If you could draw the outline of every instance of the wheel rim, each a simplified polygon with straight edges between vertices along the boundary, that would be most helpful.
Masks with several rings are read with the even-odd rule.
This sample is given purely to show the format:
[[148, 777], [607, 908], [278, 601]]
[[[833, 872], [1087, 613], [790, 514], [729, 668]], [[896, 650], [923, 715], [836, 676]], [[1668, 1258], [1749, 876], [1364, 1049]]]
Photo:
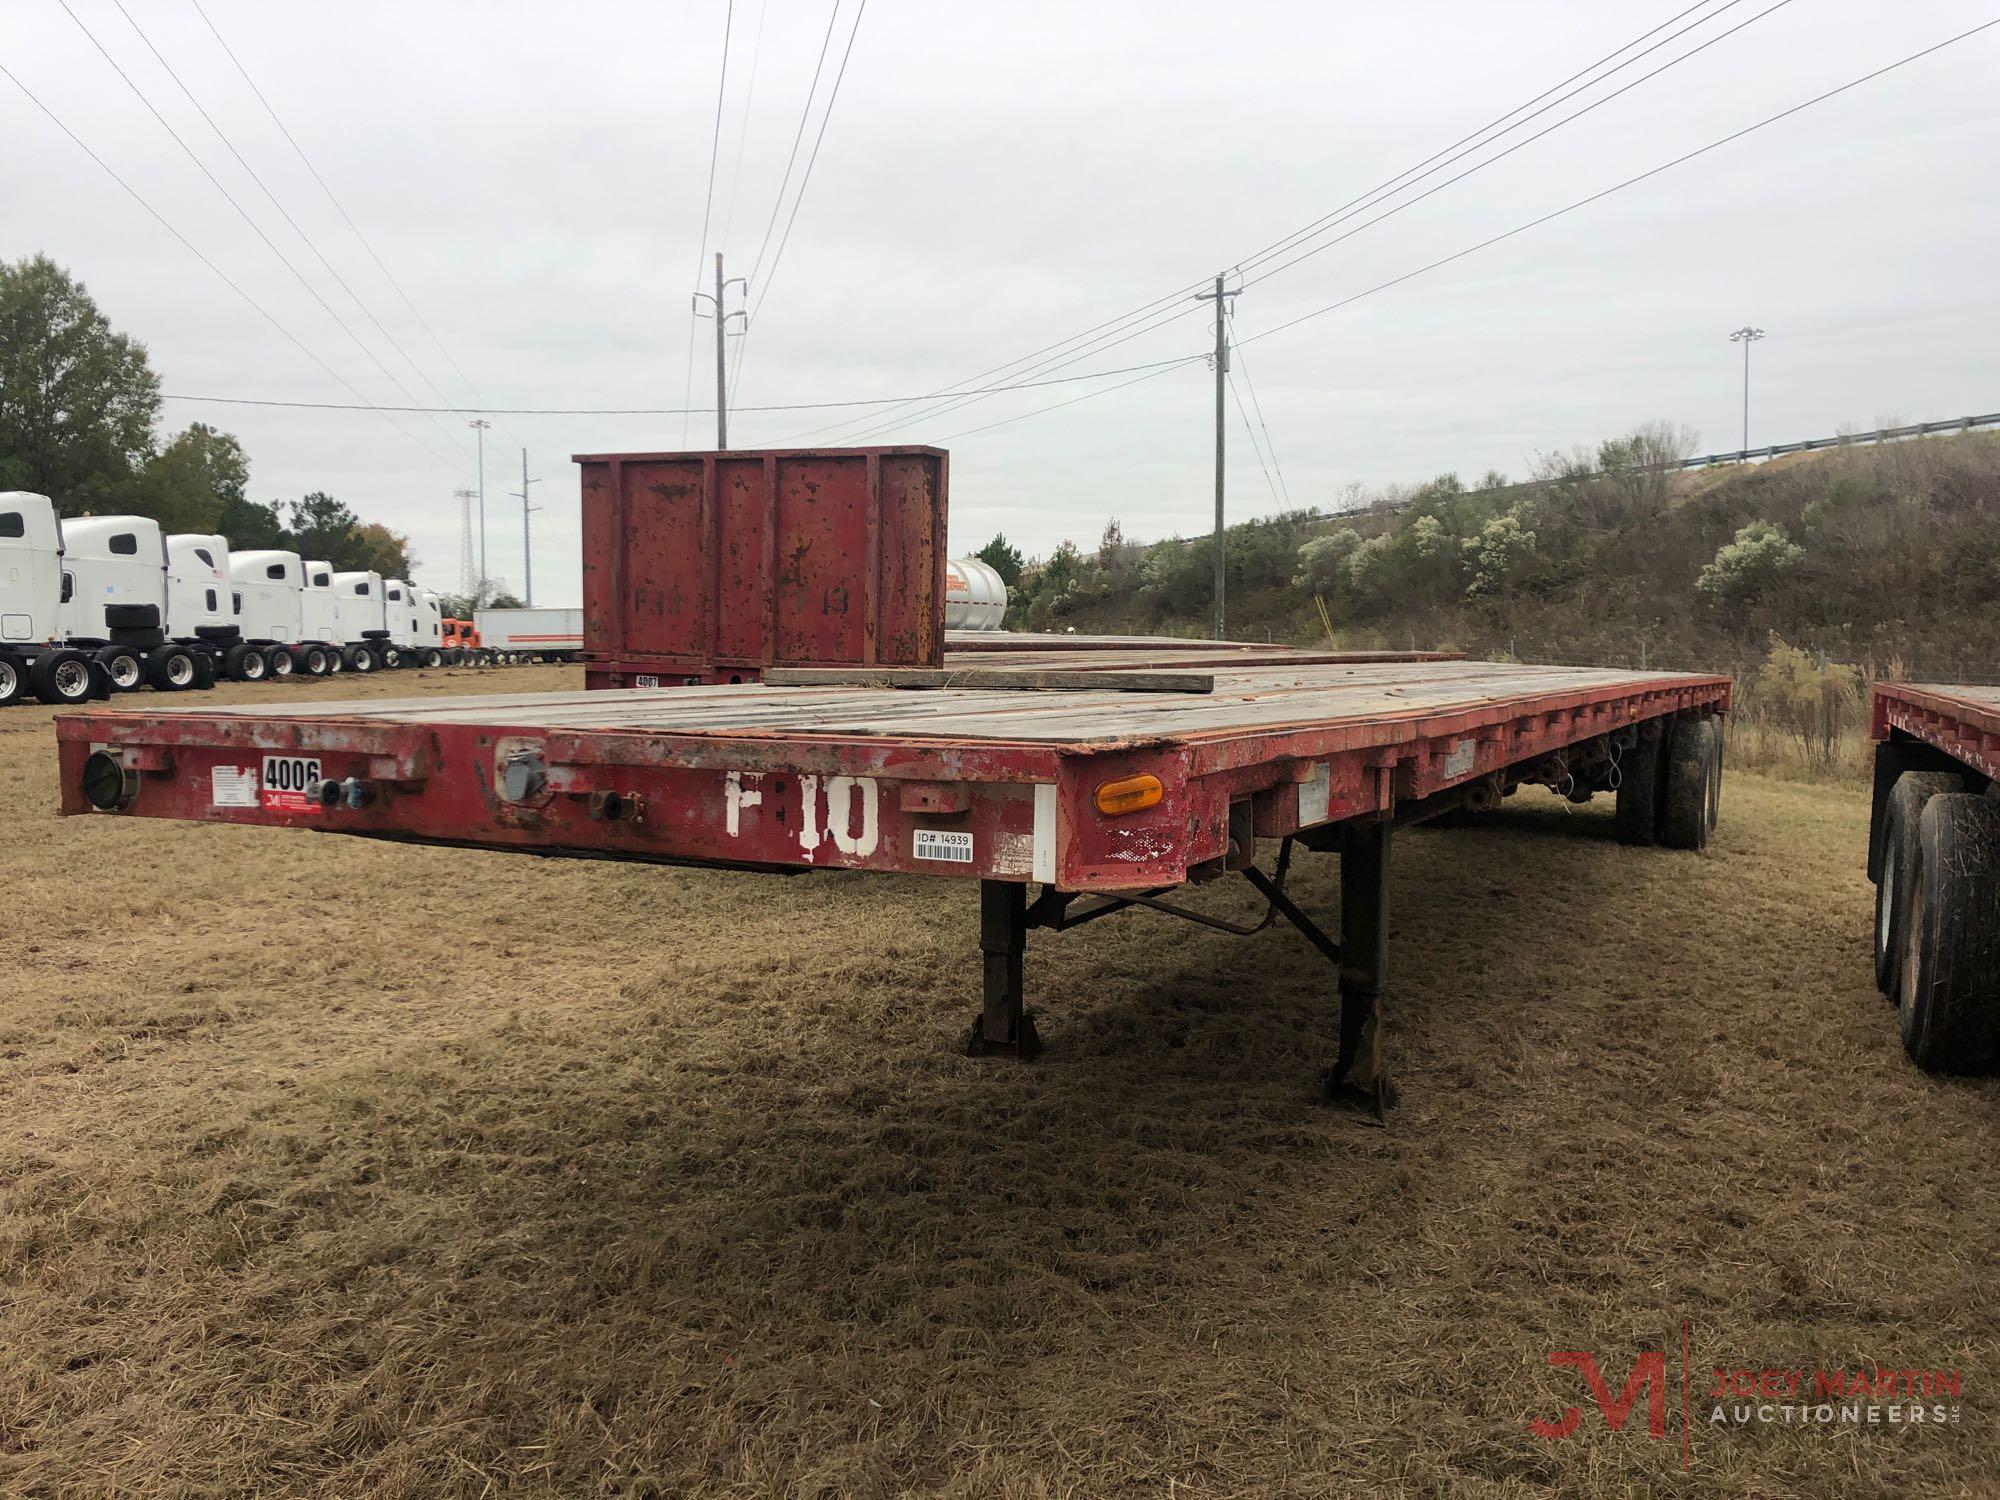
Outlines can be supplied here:
[[292, 659], [286, 654], [279, 654], [272, 658], [270, 664], [272, 673], [277, 676], [287, 676], [291, 674], [293, 667]]
[[195, 678], [195, 667], [192, 659], [184, 655], [177, 654], [169, 659], [167, 666], [167, 678], [176, 687], [188, 686]]
[[122, 654], [113, 658], [109, 668], [110, 677], [114, 685], [122, 690], [137, 687], [141, 674], [137, 657]]
[[52, 674], [52, 682], [59, 696], [67, 700], [76, 700], [88, 694], [90, 677], [87, 664], [74, 660], [58, 662]]
[[254, 654], [245, 658], [242, 665], [243, 676], [248, 680], [258, 680], [265, 677], [268, 665], [262, 657]]
[[1891, 944], [1891, 931], [1897, 893], [1896, 868], [1898, 863], [1893, 844], [1884, 853], [1878, 888], [1876, 931], [1876, 948], [1879, 956], [1887, 957]]
[[19, 674], [11, 661], [0, 660], [0, 699], [10, 699], [18, 692], [20, 683]]

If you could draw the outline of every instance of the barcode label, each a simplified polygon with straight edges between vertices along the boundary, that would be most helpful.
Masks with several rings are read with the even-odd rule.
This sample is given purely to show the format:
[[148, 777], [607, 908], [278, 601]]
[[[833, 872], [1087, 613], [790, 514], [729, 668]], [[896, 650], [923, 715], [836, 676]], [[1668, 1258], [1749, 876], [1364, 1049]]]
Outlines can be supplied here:
[[913, 832], [913, 853], [916, 858], [962, 863], [972, 863], [974, 856], [974, 839], [971, 833], [925, 830], [920, 829]]

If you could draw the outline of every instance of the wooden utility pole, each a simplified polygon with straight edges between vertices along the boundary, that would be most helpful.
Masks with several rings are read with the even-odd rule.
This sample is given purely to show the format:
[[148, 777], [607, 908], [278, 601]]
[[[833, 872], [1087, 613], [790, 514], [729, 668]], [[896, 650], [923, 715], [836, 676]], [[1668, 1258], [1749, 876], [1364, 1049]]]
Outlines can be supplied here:
[[1225, 400], [1228, 371], [1227, 299], [1239, 293], [1225, 290], [1225, 275], [1217, 274], [1213, 292], [1197, 294], [1198, 300], [1214, 300], [1216, 316], [1216, 341], [1212, 360], [1215, 376], [1213, 591], [1213, 637], [1218, 640], [1226, 639], [1225, 418]]

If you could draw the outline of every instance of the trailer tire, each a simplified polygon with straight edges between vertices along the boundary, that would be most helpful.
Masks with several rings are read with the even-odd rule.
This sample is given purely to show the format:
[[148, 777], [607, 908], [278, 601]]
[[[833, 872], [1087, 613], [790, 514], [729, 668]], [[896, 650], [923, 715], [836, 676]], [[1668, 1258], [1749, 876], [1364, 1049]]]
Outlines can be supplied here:
[[94, 694], [96, 687], [91, 658], [79, 650], [65, 648], [47, 651], [37, 658], [30, 672], [30, 683], [37, 698], [51, 706], [71, 706], [88, 701]]
[[1918, 857], [1909, 888], [1902, 984], [1901, 1033], [1906, 1053], [1920, 1068], [1933, 1073], [1972, 1074], [1991, 1072], [2000, 1058], [2000, 804], [1976, 794], [1950, 793], [1931, 797], [1919, 817]]
[[177, 691], [197, 686], [199, 681], [199, 672], [194, 654], [185, 647], [169, 645], [151, 654], [147, 664], [147, 679], [157, 691]]
[[352, 645], [345, 651], [345, 659], [347, 667], [359, 674], [370, 674], [377, 670], [379, 663], [373, 645]]
[[19, 658], [9, 655], [0, 655], [0, 708], [18, 702], [26, 690], [26, 671]]
[[1640, 737], [1630, 750], [1626, 751], [1620, 762], [1620, 782], [1616, 792], [1615, 815], [1616, 834], [1620, 841], [1629, 845], [1648, 846], [1657, 842], [1667, 735], [1663, 725], [1649, 738], [1641, 725]]
[[1896, 780], [1884, 805], [1880, 872], [1876, 888], [1874, 969], [1877, 986], [1891, 1005], [1899, 1003], [1911, 872], [1917, 867], [1920, 818], [1925, 806], [1934, 796], [1965, 792], [1965, 780], [1956, 774], [1936, 772], [1908, 772]]
[[1664, 847], [1698, 851], [1705, 847], [1712, 828], [1716, 778], [1719, 765], [1718, 735], [1712, 718], [1681, 718], [1673, 724], [1667, 750], [1658, 839]]
[[115, 645], [103, 648], [96, 653], [96, 659], [104, 667], [111, 691], [115, 693], [135, 690], [144, 684], [145, 678], [143, 661], [140, 652], [129, 646]]
[[295, 664], [290, 648], [282, 646], [270, 648], [265, 657], [269, 676], [278, 679], [287, 679], [293, 675]]

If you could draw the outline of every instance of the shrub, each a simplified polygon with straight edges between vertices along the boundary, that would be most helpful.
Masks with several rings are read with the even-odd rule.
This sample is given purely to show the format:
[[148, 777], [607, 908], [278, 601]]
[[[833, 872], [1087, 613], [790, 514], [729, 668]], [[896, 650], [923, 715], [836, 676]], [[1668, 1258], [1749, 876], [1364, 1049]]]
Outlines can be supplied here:
[[1762, 595], [1804, 559], [1804, 549], [1790, 540], [1780, 528], [1766, 521], [1753, 521], [1736, 532], [1734, 540], [1719, 548], [1712, 562], [1701, 570], [1696, 587], [1721, 603], [1745, 603]]

